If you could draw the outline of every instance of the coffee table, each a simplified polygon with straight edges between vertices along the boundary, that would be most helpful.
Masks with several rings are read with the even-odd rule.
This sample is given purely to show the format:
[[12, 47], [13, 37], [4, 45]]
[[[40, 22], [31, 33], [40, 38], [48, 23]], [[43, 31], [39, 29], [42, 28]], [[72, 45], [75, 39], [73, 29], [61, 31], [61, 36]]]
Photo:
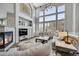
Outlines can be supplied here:
[[38, 36], [40, 37], [36, 37], [36, 43], [39, 39], [42, 43], [44, 43], [48, 42], [49, 37], [47, 36]]

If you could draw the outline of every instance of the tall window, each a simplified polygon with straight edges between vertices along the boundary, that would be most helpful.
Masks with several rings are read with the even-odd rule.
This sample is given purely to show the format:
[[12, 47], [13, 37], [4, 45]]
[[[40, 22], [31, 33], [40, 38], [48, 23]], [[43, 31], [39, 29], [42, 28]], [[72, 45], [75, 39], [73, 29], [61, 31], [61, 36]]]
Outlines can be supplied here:
[[50, 6], [46, 8], [45, 11], [45, 15], [56, 13], [56, 7], [52, 6]]
[[[39, 14], [39, 32], [43, 32], [43, 20], [44, 22], [43, 18], [43, 11], [40, 11]], [[40, 17], [41, 15], [42, 17]]]
[[39, 23], [39, 32], [43, 32], [43, 23]]
[[52, 21], [56, 20], [56, 15], [49, 15], [51, 16], [46, 16], [45, 19], [45, 21]]
[[39, 22], [43, 22], [43, 17], [40, 17], [39, 20]]
[[58, 12], [64, 12], [65, 10], [65, 5], [60, 5], [62, 6], [58, 6]]
[[39, 14], [39, 16], [43, 16], [43, 11], [40, 11]]
[[58, 14], [57, 21], [57, 29], [60, 31], [64, 30], [64, 26], [65, 14], [65, 5], [60, 5], [62, 6], [58, 6], [57, 11], [57, 16]]
[[47, 32], [49, 28], [49, 23], [45, 23], [45, 31]]
[[[55, 6], [49, 6], [49, 7], [45, 8], [45, 10], [39, 12], [39, 30], [40, 32], [44, 31], [43, 32], [45, 31], [45, 32], [50, 32], [50, 31], [58, 30], [61, 31], [64, 30], [64, 19], [65, 19], [65, 5], [61, 5], [56, 7]], [[58, 17], [56, 18], [56, 17]], [[45, 30], [43, 31], [43, 30]], [[57, 11], [56, 11], [57, 10]], [[45, 27], [44, 27], [45, 26]]]

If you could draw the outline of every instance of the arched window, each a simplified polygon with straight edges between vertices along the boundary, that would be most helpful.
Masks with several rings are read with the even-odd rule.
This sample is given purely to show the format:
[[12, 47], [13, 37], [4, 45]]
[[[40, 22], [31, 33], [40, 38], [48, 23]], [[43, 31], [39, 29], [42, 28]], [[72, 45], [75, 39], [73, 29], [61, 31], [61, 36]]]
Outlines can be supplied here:
[[[49, 5], [51, 6], [45, 7], [45, 8], [43, 11], [39, 11], [39, 25], [40, 23], [39, 28], [40, 32], [42, 30], [43, 31], [44, 29], [45, 33], [47, 30], [47, 32], [55, 30], [60, 30], [58, 31], [64, 30], [64, 26], [65, 12], [65, 5], [53, 6]], [[56, 10], [57, 10], [57, 11], [56, 12]]]
[[59, 14], [58, 15], [58, 20], [65, 19], [65, 13], [61, 13]]
[[65, 5], [60, 5], [62, 6], [58, 6], [58, 11], [56, 12], [64, 12], [65, 10]]
[[45, 15], [56, 13], [56, 7], [54, 6], [50, 6], [46, 8], [45, 11]]

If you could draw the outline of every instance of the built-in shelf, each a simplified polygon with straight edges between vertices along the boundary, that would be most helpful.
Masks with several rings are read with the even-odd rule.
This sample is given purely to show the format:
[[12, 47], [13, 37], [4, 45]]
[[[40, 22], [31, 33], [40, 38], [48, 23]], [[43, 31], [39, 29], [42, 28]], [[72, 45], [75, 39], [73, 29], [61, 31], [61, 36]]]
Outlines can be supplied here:
[[4, 26], [3, 27], [7, 25], [0, 24], [0, 26]]
[[27, 29], [28, 34], [27, 35], [19, 36], [19, 39], [22, 40], [26, 38], [30, 38], [32, 36], [31, 32], [32, 34], [32, 21], [28, 19], [21, 17], [19, 17], [19, 19], [18, 23], [19, 29]]
[[27, 26], [32, 26], [32, 21], [29, 21], [29, 25]]
[[28, 26], [26, 27], [32, 27], [32, 21], [29, 20], [21, 17], [19, 17], [19, 26], [24, 26], [22, 27], [26, 26], [24, 27]]
[[0, 26], [7, 26], [6, 21], [5, 19], [0, 19]]

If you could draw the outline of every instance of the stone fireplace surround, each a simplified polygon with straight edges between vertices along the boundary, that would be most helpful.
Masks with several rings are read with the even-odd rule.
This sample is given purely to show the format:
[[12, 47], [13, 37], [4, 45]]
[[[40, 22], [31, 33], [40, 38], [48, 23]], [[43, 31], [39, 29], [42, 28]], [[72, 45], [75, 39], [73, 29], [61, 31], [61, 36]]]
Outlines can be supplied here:
[[12, 39], [13, 38], [11, 42], [9, 43], [6, 42], [8, 41], [4, 42], [7, 43], [6, 48], [5, 46], [2, 50], [1, 48], [0, 51], [6, 51], [12, 46], [15, 44], [15, 28], [13, 27], [3, 27], [3, 30], [1, 31], [0, 32], [4, 32], [2, 33], [8, 32], [6, 33], [11, 32], [12, 32], [12, 37], [13, 35]]

